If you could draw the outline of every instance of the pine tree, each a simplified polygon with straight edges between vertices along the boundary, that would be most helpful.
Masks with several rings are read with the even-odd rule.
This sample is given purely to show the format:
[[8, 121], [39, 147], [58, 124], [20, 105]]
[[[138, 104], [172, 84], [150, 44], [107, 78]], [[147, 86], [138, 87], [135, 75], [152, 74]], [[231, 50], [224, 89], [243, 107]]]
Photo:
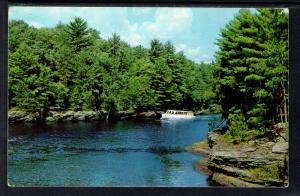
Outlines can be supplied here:
[[151, 40], [150, 46], [149, 55], [148, 53], [151, 62], [154, 63], [155, 63], [158, 58], [161, 54], [163, 50], [163, 46], [162, 45], [158, 39], [155, 39]]
[[203, 93], [203, 85], [207, 85], [205, 72], [209, 72], [201, 66], [189, 60], [182, 54], [175, 53], [175, 49], [171, 42], [162, 43], [156, 39], [152, 40], [150, 50], [140, 46], [131, 48], [128, 43], [123, 42], [117, 34], [112, 35], [111, 39], [105, 40], [100, 37], [98, 32], [87, 27], [87, 23], [81, 19], [77, 18], [67, 25], [60, 23], [53, 28], [34, 28], [22, 21], [11, 21], [9, 28], [10, 33], [9, 40], [9, 108], [16, 108], [24, 110], [40, 112], [41, 118], [45, 118], [49, 110], [130, 110], [134, 111], [161, 110], [172, 108], [199, 108], [204, 104]]
[[282, 11], [271, 9], [261, 9], [258, 14], [253, 14], [248, 10], [243, 9], [239, 13], [221, 32], [221, 38], [217, 41], [220, 49], [216, 56], [217, 61], [214, 67], [214, 76], [219, 79], [215, 83], [215, 92], [218, 97], [223, 110], [223, 117], [228, 118], [230, 114], [237, 114], [243, 116], [238, 119], [245, 119], [250, 128], [258, 128], [270, 125], [276, 122], [276, 117], [278, 113], [276, 108], [280, 105], [279, 100], [283, 103], [286, 99], [285, 94], [287, 77], [287, 20], [283, 19], [278, 13], [282, 13]]
[[78, 53], [81, 49], [86, 47], [92, 44], [91, 41], [90, 30], [88, 29], [87, 22], [80, 18], [76, 17], [75, 17], [73, 21], [72, 21], [68, 24], [66, 29], [65, 29], [68, 35], [67, 38], [69, 42], [70, 45], [74, 47], [74, 51]]
[[288, 122], [288, 56], [288, 16], [283, 9], [259, 9], [259, 14], [257, 22], [260, 27], [261, 31], [261, 36], [265, 40], [265, 50], [264, 55], [266, 59], [266, 64], [268, 68], [266, 72], [266, 76], [267, 80], [265, 84], [271, 94], [271, 98], [268, 104], [270, 108], [267, 115], [273, 116], [273, 122], [278, 122], [280, 117], [281, 122]]

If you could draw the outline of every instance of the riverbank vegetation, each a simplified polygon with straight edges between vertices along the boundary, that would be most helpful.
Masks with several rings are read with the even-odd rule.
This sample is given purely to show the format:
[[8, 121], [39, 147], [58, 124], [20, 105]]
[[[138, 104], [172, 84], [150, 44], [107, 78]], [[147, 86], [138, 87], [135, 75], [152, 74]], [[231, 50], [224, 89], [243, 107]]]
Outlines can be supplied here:
[[216, 53], [216, 62], [212, 67], [213, 71], [213, 91], [216, 95], [213, 100], [222, 107], [222, 118], [226, 120], [227, 126], [216, 128], [216, 123], [210, 123], [213, 130], [208, 133], [207, 140], [191, 145], [188, 150], [208, 157], [194, 164], [195, 170], [207, 173], [211, 185], [242, 187], [288, 186], [288, 14], [282, 9], [258, 9], [255, 13], [243, 8], [221, 31], [220, 37], [217, 41], [220, 50]]
[[247, 9], [241, 9], [237, 16], [221, 30], [220, 37], [217, 41], [220, 50], [216, 53], [216, 62], [213, 66], [213, 90], [216, 95], [215, 102], [221, 105], [223, 118], [228, 119], [229, 128], [226, 135], [236, 140], [240, 140], [248, 136], [264, 134], [267, 129], [277, 123], [288, 123], [288, 14], [282, 9], [259, 9], [254, 13]]
[[211, 95], [211, 75], [210, 64], [198, 64], [186, 58], [183, 52], [177, 52], [171, 42], [163, 43], [157, 39], [152, 40], [149, 49], [140, 46], [132, 47], [121, 39], [116, 33], [106, 40], [102, 38], [100, 32], [88, 27], [88, 23], [80, 18], [75, 18], [68, 24], [59, 23], [54, 28], [35, 28], [22, 21], [9, 21], [9, 108], [13, 110], [21, 110], [39, 112], [42, 117], [47, 116], [48, 111], [95, 111], [104, 110], [119, 111], [123, 110], [135, 112], [139, 111], [175, 109], [193, 109], [208, 108]]
[[223, 117], [229, 125], [227, 136], [239, 140], [252, 135], [261, 135], [271, 126], [279, 122], [288, 123], [288, 14], [282, 9], [263, 9], [253, 11], [243, 9], [221, 30], [219, 39], [215, 40], [220, 49], [215, 56], [215, 61], [209, 64], [201, 63], [196, 63], [190, 60], [182, 52], [178, 52], [170, 41], [163, 43], [157, 39], [153, 39], [150, 44], [150, 49], [139, 46], [133, 47], [121, 40], [117, 34], [113, 34], [109, 39], [103, 39], [100, 32], [88, 27], [88, 23], [80, 18], [75, 18], [68, 24], [58, 23], [54, 28], [35, 28], [22, 21], [9, 21], [9, 110], [19, 110], [37, 112], [44, 118], [48, 115], [49, 111], [124, 111], [138, 112], [151, 110], [156, 111], [163, 111], [167, 109], [187, 109], [194, 110], [207, 108], [219, 110], [219, 105]]

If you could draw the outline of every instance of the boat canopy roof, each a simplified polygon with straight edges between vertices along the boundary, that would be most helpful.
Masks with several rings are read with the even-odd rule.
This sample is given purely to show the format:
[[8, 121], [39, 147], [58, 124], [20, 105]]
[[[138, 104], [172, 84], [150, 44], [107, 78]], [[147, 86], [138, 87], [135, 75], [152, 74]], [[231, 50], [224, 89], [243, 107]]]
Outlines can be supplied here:
[[167, 110], [166, 113], [169, 114], [193, 114], [193, 112], [191, 111], [175, 110]]

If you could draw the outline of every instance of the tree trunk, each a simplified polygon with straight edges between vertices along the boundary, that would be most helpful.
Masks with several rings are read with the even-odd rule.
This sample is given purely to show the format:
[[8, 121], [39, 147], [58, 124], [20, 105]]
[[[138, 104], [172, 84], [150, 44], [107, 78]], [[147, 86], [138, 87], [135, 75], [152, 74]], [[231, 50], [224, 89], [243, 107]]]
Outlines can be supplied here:
[[284, 99], [284, 116], [285, 122], [288, 122], [288, 112], [287, 103], [287, 99], [285, 93], [285, 86], [283, 89], [284, 97], [283, 95]]
[[288, 108], [287, 103], [286, 90], [284, 82], [281, 83], [283, 90], [283, 100], [284, 114], [284, 122], [288, 122], [288, 110], [287, 106]]
[[110, 120], [109, 119], [109, 117], [111, 110], [110, 108], [109, 110], [106, 117], [106, 121]]
[[283, 122], [283, 117], [282, 110], [281, 106], [279, 107], [280, 113], [280, 118], [282, 124]]

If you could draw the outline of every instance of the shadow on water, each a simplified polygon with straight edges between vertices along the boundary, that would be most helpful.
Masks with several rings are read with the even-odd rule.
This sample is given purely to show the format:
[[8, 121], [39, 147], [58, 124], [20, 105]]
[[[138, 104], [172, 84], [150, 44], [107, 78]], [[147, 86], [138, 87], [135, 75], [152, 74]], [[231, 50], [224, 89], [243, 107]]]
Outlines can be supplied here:
[[47, 145], [34, 145], [29, 148], [26, 149], [28, 154], [47, 154], [52, 153], [63, 150], [63, 151], [67, 152], [80, 153], [95, 152], [116, 153], [137, 152], [145, 152], [157, 154], [162, 155], [178, 153], [186, 152], [187, 151], [183, 148], [177, 147], [167, 147], [161, 146], [145, 148], [134, 148], [122, 147], [108, 148], [110, 147], [104, 148], [92, 148], [84, 147], [68, 146], [64, 146], [60, 148], [59, 146]]

